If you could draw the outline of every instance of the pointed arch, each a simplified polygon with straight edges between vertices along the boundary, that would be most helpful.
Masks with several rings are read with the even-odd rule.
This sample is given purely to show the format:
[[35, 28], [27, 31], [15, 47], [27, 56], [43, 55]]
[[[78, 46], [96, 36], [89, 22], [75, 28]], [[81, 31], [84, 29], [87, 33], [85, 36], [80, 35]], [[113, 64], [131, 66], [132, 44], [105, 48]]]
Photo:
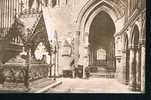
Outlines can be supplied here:
[[79, 25], [81, 21], [87, 12], [91, 10], [96, 7], [99, 7], [97, 6], [104, 4], [102, 5], [110, 6], [110, 8], [114, 9], [114, 11], [118, 16], [119, 18], [122, 14], [122, 10], [121, 12], [117, 7], [118, 6], [114, 1], [108, 0], [99, 0], [101, 1], [97, 0], [89, 0], [84, 6], [81, 10], [78, 17], [76, 21]]
[[[97, 0], [91, 0], [93, 1], [89, 1], [84, 7], [81, 11], [76, 22], [77, 22], [78, 30], [80, 31], [81, 35], [80, 39], [81, 38], [82, 39], [84, 38], [84, 34], [86, 33], [89, 33], [90, 26], [93, 20], [96, 16], [97, 15], [102, 11], [107, 12], [105, 13], [109, 14], [112, 19], [114, 23], [121, 17], [122, 17], [122, 12], [118, 9], [116, 4], [112, 1], [104, 0], [99, 1]], [[116, 28], [118, 27], [116, 26], [115, 26]]]

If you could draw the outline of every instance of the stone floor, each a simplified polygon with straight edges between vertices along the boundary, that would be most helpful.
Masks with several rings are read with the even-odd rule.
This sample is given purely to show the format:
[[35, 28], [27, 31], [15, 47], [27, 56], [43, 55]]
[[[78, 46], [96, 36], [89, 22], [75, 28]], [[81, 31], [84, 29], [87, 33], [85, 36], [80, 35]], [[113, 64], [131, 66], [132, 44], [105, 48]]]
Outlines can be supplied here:
[[30, 89], [28, 92], [27, 90], [24, 86], [23, 82], [22, 84], [16, 84], [18, 85], [14, 84], [13, 84], [8, 83], [10, 84], [8, 87], [8, 85], [4, 87], [4, 85], [0, 84], [0, 93], [33, 93], [42, 89], [45, 88], [45, 87], [50, 85], [54, 83], [55, 81], [52, 79], [48, 78], [44, 78], [42, 79], [36, 80], [30, 83]]
[[83, 79], [75, 78], [77, 79], [63, 78], [59, 78], [61, 79], [57, 79], [62, 81], [62, 85], [60, 85], [57, 87], [52, 89], [52, 88], [48, 90], [48, 93], [140, 93], [138, 92], [133, 92], [128, 89], [128, 86], [124, 85], [120, 83], [115, 79], [103, 78], [95, 78]]

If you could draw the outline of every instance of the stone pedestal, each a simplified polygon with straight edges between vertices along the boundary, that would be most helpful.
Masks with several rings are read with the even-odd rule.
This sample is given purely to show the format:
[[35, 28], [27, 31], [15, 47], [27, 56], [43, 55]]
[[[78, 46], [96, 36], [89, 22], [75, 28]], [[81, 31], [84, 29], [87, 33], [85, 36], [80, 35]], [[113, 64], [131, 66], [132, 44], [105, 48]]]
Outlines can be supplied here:
[[129, 65], [130, 53], [128, 49], [126, 51], [126, 83], [128, 86], [129, 82], [129, 71], [130, 73], [129, 68], [130, 70]]
[[130, 70], [130, 74], [129, 72], [130, 75], [129, 88], [133, 91], [137, 90], [136, 89], [136, 72], [135, 63], [136, 61], [135, 60], [136, 56], [135, 51], [132, 47], [130, 50], [130, 66], [129, 64]]

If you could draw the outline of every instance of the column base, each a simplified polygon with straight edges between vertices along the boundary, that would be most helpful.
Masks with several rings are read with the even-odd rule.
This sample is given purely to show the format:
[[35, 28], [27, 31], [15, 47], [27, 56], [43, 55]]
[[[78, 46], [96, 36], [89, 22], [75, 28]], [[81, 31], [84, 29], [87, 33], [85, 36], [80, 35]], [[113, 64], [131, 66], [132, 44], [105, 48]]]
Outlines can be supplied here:
[[126, 85], [129, 85], [129, 81], [128, 80], [124, 80], [122, 83]]
[[129, 87], [129, 90], [134, 91], [136, 91], [136, 88], [132, 87]]
[[129, 90], [133, 91], [137, 91], [136, 86], [129, 86]]
[[128, 85], [129, 84], [129, 80], [126, 80], [125, 83], [125, 85]]
[[136, 91], [141, 91], [141, 86], [142, 85], [138, 84], [136, 86]]
[[143, 87], [145, 86], [141, 87], [141, 92], [145, 92], [145, 87]]

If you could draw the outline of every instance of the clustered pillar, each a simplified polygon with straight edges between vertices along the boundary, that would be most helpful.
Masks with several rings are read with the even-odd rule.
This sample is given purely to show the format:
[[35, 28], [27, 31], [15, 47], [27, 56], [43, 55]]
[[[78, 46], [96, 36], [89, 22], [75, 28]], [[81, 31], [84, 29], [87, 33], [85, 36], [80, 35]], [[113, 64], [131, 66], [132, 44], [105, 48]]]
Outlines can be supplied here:
[[74, 67], [72, 71], [73, 71], [73, 78], [75, 78], [75, 68], [79, 67], [78, 66], [79, 52], [79, 41], [80, 35], [80, 31], [75, 31], [74, 40], [73, 54], [74, 56]]
[[135, 62], [136, 58], [135, 60], [136, 56], [135, 50], [132, 46], [130, 49], [130, 62], [129, 60], [130, 66], [129, 64], [130, 68], [130, 71], [129, 69], [130, 73], [130, 78], [129, 85], [130, 89], [135, 91], [136, 89], [136, 70], [135, 66], [136, 60]]
[[144, 77], [145, 63], [145, 56], [144, 51], [145, 53], [144, 49], [145, 49], [142, 45], [142, 47], [139, 46], [137, 47], [130, 48], [130, 54], [129, 67], [130, 67], [129, 71], [130, 75], [129, 80], [129, 86], [132, 91], [144, 91], [144, 83], [145, 75]]
[[144, 92], [145, 90], [145, 44], [142, 44], [141, 49], [141, 91]]
[[136, 90], [139, 90], [140, 92], [141, 84], [141, 55], [140, 48], [139, 46], [136, 52]]

